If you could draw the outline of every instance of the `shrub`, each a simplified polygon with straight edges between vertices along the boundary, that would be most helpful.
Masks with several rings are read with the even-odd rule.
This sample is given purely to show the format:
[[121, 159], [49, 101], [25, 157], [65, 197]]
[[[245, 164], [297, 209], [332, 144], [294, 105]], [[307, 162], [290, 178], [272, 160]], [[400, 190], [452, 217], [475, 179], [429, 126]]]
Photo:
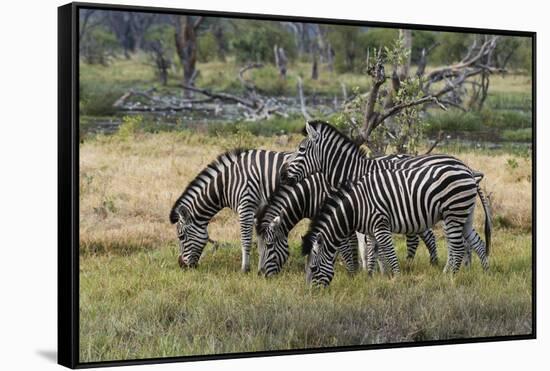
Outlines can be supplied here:
[[501, 135], [502, 139], [506, 141], [521, 142], [530, 142], [532, 139], [532, 128], [523, 128], [525, 129], [509, 130], [504, 130]]
[[284, 48], [287, 57], [291, 60], [295, 55], [295, 44], [291, 34], [283, 29], [278, 22], [246, 20], [242, 22], [235, 22], [237, 28], [232, 38], [231, 48], [235, 51], [237, 61], [241, 63], [253, 61], [258, 62], [274, 62], [274, 57], [273, 46], [277, 45]]
[[117, 133], [118, 137], [125, 140], [133, 137], [140, 128], [143, 122], [143, 117], [139, 115], [133, 116], [124, 116], [121, 124], [118, 129]]

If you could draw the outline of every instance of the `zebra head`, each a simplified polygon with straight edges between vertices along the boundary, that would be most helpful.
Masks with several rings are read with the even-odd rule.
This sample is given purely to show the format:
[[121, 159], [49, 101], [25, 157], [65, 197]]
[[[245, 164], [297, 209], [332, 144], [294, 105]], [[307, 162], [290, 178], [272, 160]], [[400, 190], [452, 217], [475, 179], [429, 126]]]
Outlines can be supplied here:
[[306, 264], [306, 282], [313, 286], [320, 286], [327, 287], [330, 283], [334, 275], [334, 263], [336, 254], [330, 255], [325, 247], [325, 240], [320, 232], [319, 234], [308, 234], [303, 239], [303, 253], [307, 255]]
[[189, 268], [195, 268], [197, 265], [203, 250], [208, 240], [207, 225], [200, 225], [194, 221], [194, 219], [188, 209], [184, 205], [179, 205], [174, 207], [170, 215], [171, 222], [176, 225], [177, 236], [179, 240], [180, 254], [178, 258], [178, 263], [182, 269]]
[[288, 238], [286, 234], [282, 232], [280, 227], [281, 219], [279, 215], [273, 219], [274, 220], [263, 228], [262, 234], [265, 244], [263, 262], [261, 269], [261, 271], [266, 277], [270, 277], [279, 273], [282, 267], [287, 260], [289, 255]]
[[314, 125], [307, 122], [305, 127], [307, 135], [300, 144], [296, 152], [292, 154], [282, 167], [280, 177], [281, 182], [284, 184], [293, 186], [295, 185], [309, 175], [322, 170], [320, 160], [320, 148], [319, 143], [321, 139], [321, 132]]

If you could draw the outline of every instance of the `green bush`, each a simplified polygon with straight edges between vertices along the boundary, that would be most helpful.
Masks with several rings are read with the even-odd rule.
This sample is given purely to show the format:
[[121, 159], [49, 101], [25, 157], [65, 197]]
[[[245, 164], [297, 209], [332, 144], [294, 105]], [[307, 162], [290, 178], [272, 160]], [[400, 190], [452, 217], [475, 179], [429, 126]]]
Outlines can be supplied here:
[[480, 116], [473, 112], [465, 112], [451, 108], [450, 110], [433, 114], [430, 114], [425, 121], [425, 133], [429, 135], [436, 134], [441, 130], [445, 132], [468, 131], [476, 131], [482, 129], [482, 121]]
[[451, 32], [443, 32], [438, 34], [438, 45], [430, 56], [430, 63], [442, 65], [445, 65], [460, 61], [466, 54], [469, 46], [471, 45], [473, 35], [471, 34]]
[[232, 40], [231, 47], [234, 51], [236, 56], [237, 62], [241, 63], [248, 62], [274, 62], [274, 55], [273, 46], [277, 45], [284, 48], [287, 58], [291, 61], [295, 56], [295, 45], [292, 34], [283, 29], [279, 22], [245, 20], [247, 21], [235, 21], [236, 29], [231, 39]]
[[141, 126], [143, 122], [143, 117], [140, 115], [135, 115], [133, 116], [125, 116], [122, 118], [122, 122], [118, 129], [117, 133], [118, 137], [125, 140], [133, 137], [138, 130], [140, 130]]
[[216, 40], [214, 35], [210, 31], [198, 37], [197, 59], [201, 62], [207, 62], [215, 60], [218, 54], [218, 48]]
[[494, 109], [498, 109], [521, 110], [528, 111], [532, 109], [532, 98], [530, 93], [493, 93], [489, 94], [485, 103], [487, 107]]
[[506, 141], [521, 142], [530, 142], [532, 139], [532, 128], [523, 128], [525, 129], [509, 130], [504, 130], [501, 135], [501, 138]]
[[81, 80], [79, 88], [79, 106], [81, 115], [98, 116], [107, 116], [115, 114], [116, 110], [113, 106], [114, 102], [125, 92], [122, 88], [95, 82]]
[[120, 48], [119, 44], [114, 33], [109, 30], [104, 26], [100, 26], [90, 29], [80, 41], [80, 55], [86, 63], [95, 64], [107, 65], [111, 56]]
[[264, 121], [251, 122], [219, 123], [211, 123], [208, 127], [208, 135], [232, 135], [242, 133], [246, 131], [255, 136], [271, 136], [281, 134], [300, 133], [303, 129], [305, 124], [304, 120], [301, 116], [297, 116], [286, 118], [276, 116]]

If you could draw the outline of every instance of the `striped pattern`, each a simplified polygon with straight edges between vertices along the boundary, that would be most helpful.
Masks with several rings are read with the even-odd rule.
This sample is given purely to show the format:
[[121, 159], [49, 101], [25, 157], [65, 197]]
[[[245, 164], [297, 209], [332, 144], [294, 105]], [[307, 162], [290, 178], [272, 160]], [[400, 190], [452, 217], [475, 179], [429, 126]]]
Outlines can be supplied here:
[[[323, 173], [330, 184], [334, 187], [338, 187], [348, 181], [356, 181], [365, 174], [382, 170], [394, 170], [412, 168], [422, 166], [449, 165], [460, 168], [469, 173], [471, 177], [476, 178], [477, 191], [482, 203], [486, 217], [485, 222], [485, 231], [486, 241], [485, 245], [475, 230], [467, 243], [477, 243], [469, 247], [477, 253], [482, 261], [486, 261], [489, 254], [491, 229], [492, 230], [490, 212], [487, 201], [478, 184], [484, 174], [472, 170], [460, 160], [448, 155], [426, 155], [407, 158], [399, 158], [395, 161], [387, 161], [387, 159], [369, 159], [361, 148], [326, 122], [314, 121], [306, 124], [305, 132], [307, 136], [300, 144], [296, 152], [291, 155], [281, 171], [281, 181], [286, 184], [293, 185], [300, 181], [312, 173], [319, 172]], [[410, 249], [408, 253], [412, 253], [417, 249]]]
[[[330, 186], [321, 173], [315, 173], [293, 186], [281, 185], [258, 213], [257, 233], [265, 243], [264, 256], [262, 260], [264, 264], [260, 270], [268, 277], [279, 273], [289, 256], [288, 235], [298, 222], [305, 218], [313, 218], [318, 212], [329, 194], [336, 192], [336, 189]], [[351, 235], [351, 241], [342, 241], [342, 245], [338, 249], [344, 260], [347, 270], [352, 274], [358, 269], [357, 251], [356, 247], [360, 247], [364, 267], [370, 273], [374, 272], [375, 258], [375, 243], [368, 243], [365, 251], [365, 238], [363, 234]], [[422, 234], [422, 238], [426, 240], [432, 251], [435, 251], [435, 237], [431, 231], [427, 231]], [[415, 251], [420, 237], [411, 234], [407, 239], [408, 250]]]
[[[263, 254], [261, 272], [268, 277], [278, 274], [289, 257], [288, 234], [301, 219], [312, 218], [318, 213], [328, 194], [335, 191], [324, 179], [323, 174], [315, 173], [294, 186], [282, 185], [276, 190], [265, 206], [261, 208], [257, 216], [257, 233], [265, 243]], [[355, 273], [359, 267], [357, 249], [358, 241], [364, 244], [364, 235], [351, 234], [350, 238], [346, 238], [338, 249], [343, 259], [348, 272]]]
[[313, 222], [303, 244], [304, 253], [310, 254], [307, 270], [307, 277], [310, 282], [326, 286], [330, 283], [334, 274], [335, 247], [345, 238], [356, 231], [374, 236], [379, 245], [382, 259], [387, 262], [394, 274], [399, 274], [399, 265], [392, 242], [392, 233], [417, 234], [433, 226], [439, 221], [443, 221], [448, 244], [448, 259], [446, 269], [456, 273], [464, 256], [464, 241], [472, 231], [472, 219], [477, 191], [477, 184], [470, 172], [460, 167], [435, 166], [397, 170], [382, 170], [366, 174], [358, 182], [342, 187], [337, 194], [329, 197]]
[[[223, 154], [201, 171], [185, 190], [175, 203], [170, 214], [170, 222], [176, 225], [180, 248], [180, 254], [178, 261], [182, 268], [193, 267], [197, 265], [208, 238], [207, 226], [213, 216], [226, 207], [230, 208], [239, 214], [242, 251], [242, 271], [250, 271], [250, 254], [254, 221], [254, 217], [262, 200], [268, 199], [275, 189], [279, 179], [281, 166], [288, 157], [288, 153], [259, 150], [246, 150], [238, 149]], [[260, 240], [258, 244], [261, 249], [263, 245]]]

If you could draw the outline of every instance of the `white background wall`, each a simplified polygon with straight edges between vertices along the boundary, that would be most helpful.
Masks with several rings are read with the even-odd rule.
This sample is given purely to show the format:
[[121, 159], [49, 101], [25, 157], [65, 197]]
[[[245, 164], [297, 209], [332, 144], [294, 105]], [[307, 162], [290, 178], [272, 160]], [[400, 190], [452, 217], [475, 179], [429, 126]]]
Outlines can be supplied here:
[[[56, 189], [57, 149], [56, 136], [57, 6], [62, 5], [61, 1], [44, 0], [40, 1], [8, 1], [2, 3], [0, 27], [0, 188], [0, 369], [46, 370], [55, 368], [56, 336]], [[168, 1], [137, 0], [118, 3], [210, 10], [215, 10], [428, 24], [526, 30], [538, 32], [538, 190], [538, 230], [549, 231], [549, 218], [539, 211], [549, 207], [549, 197], [543, 194], [548, 188], [547, 162], [550, 158], [550, 149], [544, 145], [550, 134], [546, 121], [549, 75], [545, 70], [549, 62], [550, 22], [543, 1], [518, 0], [512, 1], [421, 1], [417, 0], [359, 1], [348, 0], [322, 1], [277, 0], [273, 1], [219, 0]], [[543, 314], [548, 313], [549, 283], [547, 247], [550, 237], [539, 234], [538, 247], [538, 340], [367, 351], [203, 362], [188, 364], [140, 366], [139, 370], [192, 370], [257, 369], [268, 370], [300, 368], [325, 370], [350, 368], [377, 369], [390, 363], [389, 369], [456, 370], [473, 370], [482, 367], [501, 370], [538, 369], [550, 359], [550, 322]]]

